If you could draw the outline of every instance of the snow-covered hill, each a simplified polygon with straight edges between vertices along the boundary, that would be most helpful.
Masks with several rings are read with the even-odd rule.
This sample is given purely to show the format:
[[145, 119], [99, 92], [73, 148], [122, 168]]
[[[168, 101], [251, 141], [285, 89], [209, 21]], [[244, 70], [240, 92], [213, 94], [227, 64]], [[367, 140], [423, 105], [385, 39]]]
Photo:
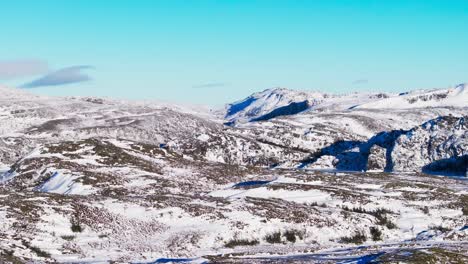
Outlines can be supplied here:
[[310, 92], [291, 90], [284, 88], [268, 89], [262, 92], [256, 93], [240, 101], [226, 105], [224, 114], [227, 124], [233, 124], [251, 121], [263, 121], [282, 116], [293, 115], [310, 111], [316, 112], [327, 111], [344, 111], [354, 109], [376, 109], [378, 110], [389, 109], [395, 110], [421, 108], [438, 108], [445, 107], [468, 108], [468, 84], [461, 84], [453, 88], [445, 89], [420, 90], [397, 94], [387, 93], [355, 93], [339, 95], [316, 92]]
[[359, 108], [378, 109], [392, 109], [413, 108], [436, 107], [468, 107], [468, 84], [461, 84], [453, 88], [417, 91], [405, 93], [396, 97], [392, 97], [356, 106]]
[[[425, 173], [462, 176], [467, 164], [467, 104], [439, 105], [435, 107], [405, 107], [378, 109], [366, 106], [371, 103], [400, 97], [392, 94], [355, 94], [335, 96], [278, 89], [264, 91], [229, 106], [226, 119], [202, 108], [148, 102], [139, 102], [87, 97], [50, 97], [33, 95], [23, 90], [0, 88], [0, 196], [3, 202], [0, 208], [0, 262], [151, 262], [162, 263], [172, 261], [227, 263], [270, 263], [283, 258], [287, 260], [322, 260], [328, 262], [373, 258], [394, 259], [400, 256], [393, 247], [417, 254], [430, 254], [431, 258], [464, 262], [468, 235], [467, 181], [461, 177], [434, 177]], [[444, 98], [458, 98], [466, 92], [458, 86]], [[233, 126], [222, 125], [232, 121], [237, 123]]]
[[[251, 121], [269, 119], [267, 115], [271, 114], [273, 118], [274, 116], [296, 114], [320, 103], [326, 95], [319, 93], [303, 92], [291, 90], [283, 88], [275, 88], [273, 89], [268, 89], [261, 92], [255, 93], [248, 97], [240, 101], [227, 105], [226, 108], [225, 117], [228, 122]], [[272, 112], [279, 109], [280, 110], [276, 115]]]
[[[260, 167], [248, 167], [190, 159], [162, 147], [127, 140], [90, 138], [86, 140], [68, 141], [41, 146], [13, 165], [0, 193], [4, 201], [0, 210], [0, 248], [1, 256], [16, 260], [92, 262], [112, 261], [125, 262], [147, 262], [169, 258], [203, 260], [215, 263], [230, 262], [229, 254], [247, 257], [274, 253], [286, 255], [366, 244], [361, 254], [369, 254], [371, 248], [380, 248], [383, 252], [386, 245], [393, 244], [412, 250], [429, 242], [439, 250], [451, 249], [447, 245], [457, 245], [458, 250], [464, 251], [468, 231], [465, 226], [468, 212], [466, 205], [467, 181], [436, 177], [413, 173], [389, 176], [381, 173], [341, 173], [295, 170], [272, 170]], [[410, 239], [412, 244], [404, 245]]]

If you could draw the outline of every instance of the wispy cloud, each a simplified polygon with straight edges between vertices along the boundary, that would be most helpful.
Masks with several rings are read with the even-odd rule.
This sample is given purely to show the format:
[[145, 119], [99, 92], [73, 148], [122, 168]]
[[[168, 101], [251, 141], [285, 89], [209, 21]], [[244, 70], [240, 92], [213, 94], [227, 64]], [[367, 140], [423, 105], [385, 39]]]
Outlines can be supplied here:
[[7, 80], [5, 79], [10, 79], [26, 77], [35, 75], [42, 74], [48, 71], [48, 66], [47, 62], [41, 60], [29, 59], [25, 59], [23, 60], [16, 60], [0, 61], [0, 79]]
[[366, 84], [370, 81], [366, 79], [359, 79], [354, 81], [351, 83], [355, 85], [362, 84]]
[[222, 87], [227, 85], [227, 83], [219, 82], [214, 82], [212, 83], [208, 83], [197, 85], [191, 86], [194, 88], [209, 88], [218, 87]]
[[84, 65], [74, 66], [61, 69], [50, 73], [40, 78], [33, 81], [22, 86], [24, 88], [33, 88], [45, 86], [54, 86], [63, 85], [82, 82], [88, 81], [92, 79], [90, 76], [82, 72], [84, 70], [90, 69], [93, 67]]

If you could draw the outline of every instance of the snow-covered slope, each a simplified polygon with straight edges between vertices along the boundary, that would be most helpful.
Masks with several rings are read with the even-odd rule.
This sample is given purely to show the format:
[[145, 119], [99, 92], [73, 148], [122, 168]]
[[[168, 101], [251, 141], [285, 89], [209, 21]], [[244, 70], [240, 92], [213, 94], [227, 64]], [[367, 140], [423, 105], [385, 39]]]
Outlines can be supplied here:
[[277, 117], [301, 114], [308, 112], [326, 112], [343, 111], [355, 109], [364, 109], [377, 110], [390, 109], [394, 110], [424, 108], [436, 108], [447, 107], [464, 108], [468, 107], [468, 84], [461, 84], [453, 88], [445, 89], [420, 90], [397, 94], [389, 93], [365, 93], [335, 94], [330, 94], [315, 92], [309, 92], [292, 90], [284, 88], [268, 89], [262, 92], [256, 93], [240, 101], [229, 104], [225, 107], [224, 116], [227, 124], [233, 124], [244, 123], [248, 121], [263, 121], [272, 119]]
[[[301, 164], [302, 167], [333, 169], [352, 171], [376, 170], [392, 172], [405, 172], [412, 171], [450, 175], [465, 176], [468, 168], [468, 134], [467, 117], [442, 116], [428, 121], [409, 130], [402, 130], [382, 131], [366, 141], [350, 140], [341, 140], [329, 145], [312, 155]], [[327, 167], [320, 167], [324, 160], [329, 160]]]
[[[226, 120], [234, 122], [254, 120], [265, 116], [272, 113], [273, 111], [281, 108], [283, 109], [282, 113], [277, 113], [277, 115], [285, 115], [294, 114], [307, 109], [312, 106], [319, 104], [323, 99], [325, 95], [320, 93], [303, 92], [281, 88], [275, 88], [273, 89], [268, 89], [261, 92], [255, 93], [248, 97], [240, 101], [227, 105], [225, 115]], [[292, 104], [297, 104], [301, 103], [303, 104], [295, 107], [292, 112], [288, 112], [288, 107]]]
[[395, 171], [421, 170], [430, 173], [451, 174], [465, 176], [468, 168], [468, 116], [460, 117], [447, 116], [438, 118], [429, 121], [403, 134], [396, 140], [395, 145], [391, 153], [393, 162], [392, 166]]
[[360, 105], [356, 108], [379, 109], [386, 109], [390, 108], [392, 109], [413, 108], [436, 107], [468, 107], [468, 84], [461, 84], [455, 87], [447, 89], [425, 90], [409, 92], [396, 97], [392, 97]]
[[[409, 250], [418, 255], [434, 250], [430, 255], [465, 263], [462, 253], [467, 251], [468, 192], [467, 181], [461, 178], [435, 177], [421, 172], [444, 174], [454, 166], [466, 166], [467, 132], [466, 123], [467, 107], [444, 107], [381, 109], [353, 107], [395, 96], [388, 94], [352, 94], [340, 96], [294, 92], [283, 89], [265, 91], [231, 109], [231, 121], [241, 121], [234, 126], [222, 125], [227, 120], [202, 109], [154, 102], [135, 102], [89, 97], [50, 97], [33, 95], [21, 90], [2, 88], [0, 94], [0, 260], [13, 263], [32, 262], [152, 262], [161, 263], [186, 261], [216, 263], [265, 263], [315, 259], [331, 262], [366, 259], [370, 256], [387, 258], [412, 255], [395, 253], [395, 248]], [[361, 247], [342, 251], [356, 244], [365, 244]], [[394, 173], [384, 173], [390, 167]]]
[[335, 111], [344, 110], [355, 107], [360, 104], [374, 101], [391, 96], [391, 94], [383, 93], [354, 93], [339, 95], [330, 94], [318, 92], [301, 91], [284, 88], [272, 88], [251, 95], [243, 100], [226, 105], [224, 112], [224, 117], [227, 123], [241, 123], [249, 121], [262, 121], [269, 120], [276, 117], [294, 115], [308, 110], [315, 111]]
[[[467, 181], [409, 173], [390, 176], [382, 173], [339, 173], [296, 170], [275, 170], [259, 167], [248, 167], [191, 159], [159, 146], [118, 139], [91, 138], [86, 140], [64, 142], [43, 145], [11, 167], [16, 175], [3, 183], [0, 194], [3, 201], [0, 211], [0, 257], [19, 262], [108, 262], [139, 263], [146, 262], [167, 263], [171, 257], [176, 262], [189, 261], [215, 263], [257, 263], [243, 258], [274, 257], [270, 254], [288, 256], [325, 250], [331, 252], [320, 256], [327, 263], [337, 259], [334, 252], [361, 244], [360, 255], [366, 255], [378, 248], [381, 253], [390, 250], [389, 245], [410, 250], [430, 244], [426, 249], [466, 251], [468, 207], [466, 203]], [[344, 259], [356, 253], [342, 254]]]

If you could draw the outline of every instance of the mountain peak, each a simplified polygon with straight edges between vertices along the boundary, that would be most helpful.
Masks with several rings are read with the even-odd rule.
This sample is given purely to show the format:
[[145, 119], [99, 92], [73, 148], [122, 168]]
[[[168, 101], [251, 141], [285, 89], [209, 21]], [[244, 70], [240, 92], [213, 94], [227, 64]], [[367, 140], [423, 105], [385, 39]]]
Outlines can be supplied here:
[[[272, 116], [294, 114], [307, 109], [317, 101], [322, 99], [324, 95], [320, 93], [314, 93], [289, 89], [287, 88], [278, 87], [274, 88], [270, 88], [253, 94], [242, 100], [226, 105], [226, 111], [225, 118], [231, 122], [236, 121], [242, 121], [265, 120], [261, 118], [268, 115], [271, 119], [272, 110], [281, 109]], [[290, 105], [292, 109], [287, 109]]]
[[458, 85], [453, 88], [445, 89], [417, 90], [405, 93], [398, 94], [386, 93], [352, 93], [344, 95], [331, 95], [318, 92], [301, 91], [280, 87], [269, 88], [251, 95], [242, 100], [227, 105], [225, 109], [225, 118], [228, 124], [241, 122], [267, 120], [280, 116], [297, 114], [311, 108], [318, 110], [334, 110], [367, 109], [405, 109], [435, 107], [467, 107], [468, 97], [468, 84], [464, 83]]

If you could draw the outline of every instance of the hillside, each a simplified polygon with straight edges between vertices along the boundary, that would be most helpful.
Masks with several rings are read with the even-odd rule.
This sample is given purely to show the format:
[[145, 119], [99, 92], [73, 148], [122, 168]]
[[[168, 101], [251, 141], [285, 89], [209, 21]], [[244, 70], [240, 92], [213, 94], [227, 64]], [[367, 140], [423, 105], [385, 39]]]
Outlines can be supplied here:
[[[445, 260], [467, 262], [468, 183], [466, 179], [468, 138], [466, 101], [460, 104], [376, 109], [370, 103], [410, 95], [371, 94], [331, 95], [276, 89], [255, 94], [240, 102], [230, 104], [222, 117], [200, 108], [148, 102], [138, 102], [89, 97], [49, 97], [32, 95], [22, 90], [0, 88], [0, 194], [4, 202], [0, 209], [0, 259], [16, 263], [39, 262], [129, 262], [260, 263], [361, 261], [366, 259], [411, 261], [411, 256], [423, 256], [434, 261]], [[465, 94], [459, 86], [447, 95], [449, 102]]]

